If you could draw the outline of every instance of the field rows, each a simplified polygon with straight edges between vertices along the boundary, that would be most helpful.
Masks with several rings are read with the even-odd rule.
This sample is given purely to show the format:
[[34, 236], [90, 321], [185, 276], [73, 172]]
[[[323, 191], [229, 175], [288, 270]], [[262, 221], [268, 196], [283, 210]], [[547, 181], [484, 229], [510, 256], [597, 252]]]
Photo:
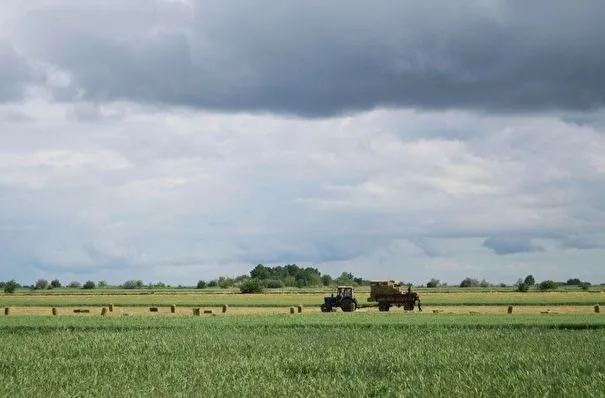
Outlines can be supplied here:
[[554, 316], [441, 314], [437, 316], [402, 316], [392, 313], [325, 314], [223, 317], [0, 317], [0, 331], [3, 343], [0, 349], [0, 396], [47, 396], [52, 397], [85, 396], [105, 397], [170, 396], [255, 396], [328, 397], [344, 395], [353, 397], [436, 396], [460, 397], [553, 396], [598, 397], [605, 391], [605, 317], [575, 314]]
[[[0, 295], [0, 307], [5, 306], [105, 306], [109, 304], [128, 306], [152, 306], [173, 305], [195, 307], [203, 306], [216, 307], [224, 305], [247, 307], [273, 307], [277, 306], [288, 307], [294, 305], [319, 306], [323, 301], [323, 294], [293, 294], [289, 293], [281, 294], [255, 294], [251, 295], [237, 294], [182, 294], [140, 295], [124, 294], [102, 295], [93, 294], [85, 295], [58, 294], [50, 295]], [[487, 305], [498, 305], [502, 306], [513, 305], [519, 306], [528, 305], [589, 305], [602, 304], [605, 300], [605, 292], [590, 292], [573, 291], [569, 292], [530, 292], [524, 293], [506, 292], [421, 293], [422, 304], [426, 306]], [[367, 302], [368, 294], [359, 293], [358, 298], [360, 306], [374, 306]]]

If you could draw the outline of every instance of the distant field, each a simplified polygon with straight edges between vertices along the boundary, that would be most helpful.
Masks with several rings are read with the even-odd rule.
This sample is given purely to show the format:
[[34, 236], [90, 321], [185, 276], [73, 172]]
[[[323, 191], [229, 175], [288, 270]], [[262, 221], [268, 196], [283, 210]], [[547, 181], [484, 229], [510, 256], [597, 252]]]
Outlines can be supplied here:
[[605, 317], [598, 315], [449, 315], [423, 316], [376, 313], [354, 313], [196, 317], [0, 317], [0, 369], [0, 396], [206, 396], [290, 396], [294, 397], [375, 396], [385, 397], [396, 396], [563, 396], [584, 397], [601, 396], [605, 388]]
[[[62, 294], [39, 294], [33, 293], [9, 295], [0, 295], [0, 306], [102, 306], [110, 304], [126, 306], [164, 306], [173, 304], [186, 307], [201, 306], [210, 307], [224, 305], [247, 307], [285, 307], [294, 305], [319, 306], [323, 300], [324, 293], [275, 293], [271, 294], [209, 293], [197, 291], [187, 292], [166, 292], [156, 293], [141, 291], [137, 294], [131, 292], [127, 294], [122, 290], [107, 294], [92, 293]], [[455, 293], [431, 292], [419, 292], [424, 306], [487, 305], [592, 305], [605, 303], [605, 292], [596, 291], [592, 292], [577, 291], [537, 292], [520, 293], [516, 292], [478, 292], [460, 291]], [[358, 299], [362, 306], [372, 305], [367, 302], [368, 293], [358, 292]]]

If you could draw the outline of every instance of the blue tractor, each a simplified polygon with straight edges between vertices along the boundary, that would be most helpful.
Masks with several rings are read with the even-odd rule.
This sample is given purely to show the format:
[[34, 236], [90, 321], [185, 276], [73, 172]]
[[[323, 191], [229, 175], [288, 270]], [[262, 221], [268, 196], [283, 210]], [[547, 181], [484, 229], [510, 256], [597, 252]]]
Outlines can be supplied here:
[[333, 293], [329, 296], [324, 297], [324, 302], [321, 306], [321, 312], [330, 312], [335, 311], [338, 307], [344, 312], [351, 312], [355, 311], [358, 306], [358, 303], [355, 297], [354, 287], [350, 286], [338, 286], [336, 297]]

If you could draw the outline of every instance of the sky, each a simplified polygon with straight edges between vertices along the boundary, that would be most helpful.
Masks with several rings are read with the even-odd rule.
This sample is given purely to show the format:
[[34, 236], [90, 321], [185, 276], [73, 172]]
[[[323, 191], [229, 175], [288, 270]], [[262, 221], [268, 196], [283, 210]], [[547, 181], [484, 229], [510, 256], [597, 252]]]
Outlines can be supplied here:
[[344, 270], [369, 279], [395, 279], [420, 284], [434, 278], [455, 285], [466, 277], [511, 283], [532, 273], [537, 280], [578, 278], [595, 283], [605, 282], [605, 48], [605, 2], [556, 0], [374, 1], [330, 2], [314, 0], [272, 3], [256, 0], [33, 0], [0, 4], [0, 280], [14, 279], [31, 285], [38, 278], [119, 283], [129, 279], [191, 285], [200, 280], [248, 273], [256, 264], [310, 266], [337, 277]]

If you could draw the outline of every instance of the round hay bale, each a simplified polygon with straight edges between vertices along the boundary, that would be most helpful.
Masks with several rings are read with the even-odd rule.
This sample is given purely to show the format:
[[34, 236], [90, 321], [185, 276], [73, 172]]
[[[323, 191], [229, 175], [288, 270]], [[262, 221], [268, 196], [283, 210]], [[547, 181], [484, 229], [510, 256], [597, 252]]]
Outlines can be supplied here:
[[151, 312], [158, 312], [158, 307], [150, 307], [149, 310]]
[[512, 314], [513, 310], [513, 306], [510, 306], [509, 304], [508, 309], [508, 314]]
[[6, 316], [10, 315], [10, 307], [5, 307], [4, 310], [4, 315]]
[[103, 307], [101, 311], [101, 316], [105, 316], [107, 314], [108, 310], [106, 307]]
[[172, 304], [170, 308], [171, 308], [171, 313], [174, 313], [172, 314], [176, 313], [176, 305]]
[[193, 316], [200, 316], [200, 308], [193, 308], [192, 313], [193, 311]]
[[204, 314], [213, 314], [213, 310], [209, 309], [211, 310], [204, 310]]
[[294, 314], [295, 312], [295, 308], [294, 307], [290, 307], [290, 314]]
[[600, 307], [599, 305], [595, 305], [594, 308], [594, 312], [596, 313], [600, 313]]
[[222, 312], [225, 313], [227, 312], [228, 306], [229, 305], [222, 305]]
[[114, 310], [114, 306], [113, 304], [109, 304], [108, 306], [109, 310], [109, 312], [113, 312]]
[[302, 313], [303, 311], [303, 307], [302, 305], [298, 305], [297, 309], [298, 313]]
[[53, 307], [52, 310], [52, 314], [53, 316], [57, 316], [58, 315], [58, 311], [57, 308]]

